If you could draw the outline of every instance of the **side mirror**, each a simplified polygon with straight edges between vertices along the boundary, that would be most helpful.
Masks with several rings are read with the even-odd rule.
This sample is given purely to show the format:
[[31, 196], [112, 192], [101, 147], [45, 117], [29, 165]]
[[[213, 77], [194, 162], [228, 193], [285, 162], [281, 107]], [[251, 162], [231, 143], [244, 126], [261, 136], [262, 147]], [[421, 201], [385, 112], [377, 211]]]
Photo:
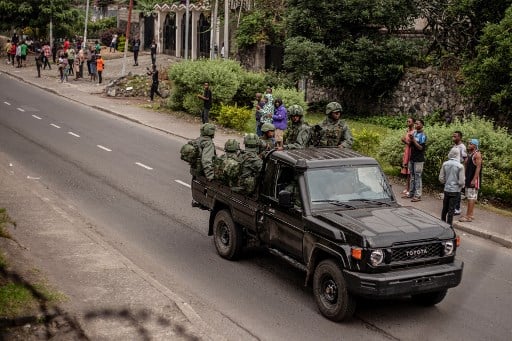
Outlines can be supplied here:
[[280, 207], [281, 206], [289, 208], [293, 206], [292, 201], [292, 195], [289, 191], [283, 190], [281, 192], [280, 190], [278, 197]]

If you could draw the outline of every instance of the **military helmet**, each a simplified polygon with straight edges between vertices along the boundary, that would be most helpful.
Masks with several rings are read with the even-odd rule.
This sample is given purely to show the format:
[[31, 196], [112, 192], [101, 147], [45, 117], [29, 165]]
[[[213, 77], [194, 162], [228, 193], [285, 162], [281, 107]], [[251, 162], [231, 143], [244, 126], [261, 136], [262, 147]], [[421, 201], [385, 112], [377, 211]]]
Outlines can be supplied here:
[[304, 111], [302, 107], [298, 105], [295, 104], [295, 105], [290, 106], [288, 109], [289, 116], [300, 116], [302, 117], [304, 115]]
[[342, 107], [339, 103], [335, 102], [331, 102], [327, 104], [326, 109], [326, 115], [328, 115], [333, 112], [340, 111], [338, 112], [342, 112]]
[[202, 125], [200, 130], [201, 136], [209, 136], [213, 137], [215, 133], [215, 125], [214, 125], [210, 123], [206, 123]]
[[254, 133], [250, 133], [244, 136], [244, 143], [245, 147], [252, 148], [257, 148], [260, 142], [260, 141], [259, 137], [255, 134]]
[[267, 123], [269, 122], [262, 124], [261, 131], [264, 132], [271, 131], [275, 131], [275, 126], [271, 123]]
[[225, 144], [224, 149], [227, 152], [235, 152], [239, 150], [239, 143], [237, 140], [233, 139], [228, 139]]

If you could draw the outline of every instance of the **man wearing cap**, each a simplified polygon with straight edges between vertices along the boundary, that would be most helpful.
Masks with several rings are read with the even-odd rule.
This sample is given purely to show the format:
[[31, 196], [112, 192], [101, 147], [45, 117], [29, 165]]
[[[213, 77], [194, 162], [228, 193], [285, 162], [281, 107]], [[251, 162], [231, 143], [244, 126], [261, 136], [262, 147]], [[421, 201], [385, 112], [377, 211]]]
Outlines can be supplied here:
[[456, 203], [458, 196], [460, 196], [460, 192], [465, 183], [465, 179], [464, 166], [459, 162], [460, 152], [457, 147], [453, 147], [450, 151], [448, 155], [449, 160], [443, 163], [439, 175], [439, 181], [444, 184], [444, 191], [443, 206], [441, 215], [441, 219], [446, 222], [451, 226], [452, 226]]
[[466, 197], [468, 201], [467, 208], [467, 212], [465, 216], [461, 217], [460, 222], [471, 222], [474, 218], [474, 208], [481, 182], [482, 160], [481, 154], [479, 150], [479, 140], [474, 138], [469, 141], [468, 148], [468, 156], [466, 160], [465, 174], [466, 180], [465, 179]]

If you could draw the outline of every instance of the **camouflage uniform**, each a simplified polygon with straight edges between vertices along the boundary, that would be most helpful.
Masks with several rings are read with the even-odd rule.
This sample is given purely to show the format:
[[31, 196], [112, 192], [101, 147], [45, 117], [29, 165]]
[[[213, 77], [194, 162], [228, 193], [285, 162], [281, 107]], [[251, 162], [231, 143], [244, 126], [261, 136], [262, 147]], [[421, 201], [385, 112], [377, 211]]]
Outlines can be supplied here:
[[306, 148], [310, 144], [311, 136], [311, 128], [307, 124], [302, 121], [304, 114], [302, 107], [298, 105], [292, 105], [289, 109], [289, 117], [300, 116], [300, 120], [297, 122], [292, 122], [291, 126], [288, 128], [286, 136], [284, 143], [284, 149], [301, 149]]
[[271, 132], [275, 131], [275, 126], [271, 123], [264, 123], [262, 126], [261, 130], [263, 134], [260, 138], [260, 142], [259, 151], [260, 154], [266, 151], [269, 151], [275, 148], [275, 140], [273, 137], [269, 137], [269, 133], [267, 132], [273, 131]]
[[250, 133], [244, 137], [245, 150], [241, 153], [240, 162], [240, 169], [239, 186], [233, 189], [234, 191], [243, 192], [247, 194], [251, 194], [255, 191], [257, 182], [262, 168], [263, 163], [262, 159], [258, 156], [259, 140], [258, 135]]
[[353, 138], [350, 129], [346, 123], [342, 120], [338, 119], [337, 120], [333, 119], [331, 113], [334, 112], [341, 112], [342, 108], [340, 104], [335, 102], [332, 102], [327, 105], [326, 110], [326, 115], [328, 116], [321, 124], [322, 131], [320, 131], [319, 146], [342, 146], [346, 148], [351, 148], [353, 143]]
[[213, 139], [215, 132], [215, 126], [210, 123], [206, 123], [201, 126], [201, 136], [199, 142], [201, 152], [200, 157], [200, 162], [203, 172], [205, 176], [208, 180], [212, 180], [214, 177], [214, 168], [213, 164], [216, 156], [215, 145], [214, 147]]
[[234, 139], [230, 139], [226, 141], [224, 149], [225, 152], [226, 153], [215, 159], [214, 166], [214, 173], [215, 179], [218, 179], [222, 181], [227, 185], [231, 187], [236, 186], [238, 179], [239, 175], [240, 153], [239, 143]]

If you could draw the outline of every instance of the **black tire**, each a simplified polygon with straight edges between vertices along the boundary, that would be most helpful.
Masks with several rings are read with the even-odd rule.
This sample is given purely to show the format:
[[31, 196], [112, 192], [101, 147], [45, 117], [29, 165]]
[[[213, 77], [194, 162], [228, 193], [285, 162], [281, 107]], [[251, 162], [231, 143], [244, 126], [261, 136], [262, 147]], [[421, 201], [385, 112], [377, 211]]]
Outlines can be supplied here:
[[214, 244], [219, 255], [224, 258], [230, 260], [235, 260], [239, 258], [242, 250], [243, 240], [242, 231], [238, 225], [234, 223], [230, 213], [226, 210], [220, 210], [215, 216], [213, 228]]
[[412, 299], [415, 303], [426, 307], [435, 305], [441, 302], [445, 297], [447, 293], [447, 289], [433, 292], [412, 295]]
[[356, 307], [356, 300], [348, 291], [344, 277], [340, 268], [333, 259], [328, 259], [319, 263], [314, 272], [313, 285], [313, 292], [317, 306], [322, 314], [327, 318], [336, 322], [348, 319], [353, 315]]

